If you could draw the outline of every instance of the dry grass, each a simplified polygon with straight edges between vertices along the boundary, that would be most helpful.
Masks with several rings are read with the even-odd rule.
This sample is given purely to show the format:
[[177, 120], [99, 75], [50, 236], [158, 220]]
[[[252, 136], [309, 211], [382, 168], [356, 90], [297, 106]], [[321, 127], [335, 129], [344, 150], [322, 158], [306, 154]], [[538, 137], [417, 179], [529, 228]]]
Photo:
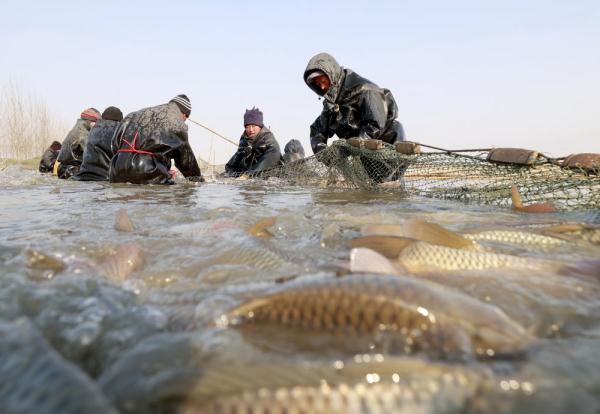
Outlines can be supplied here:
[[0, 157], [22, 160], [35, 158], [39, 159], [46, 148], [55, 140], [62, 142], [67, 130], [65, 126], [51, 117], [48, 107], [45, 101], [28, 93], [17, 83], [11, 81], [2, 88], [0, 95]]

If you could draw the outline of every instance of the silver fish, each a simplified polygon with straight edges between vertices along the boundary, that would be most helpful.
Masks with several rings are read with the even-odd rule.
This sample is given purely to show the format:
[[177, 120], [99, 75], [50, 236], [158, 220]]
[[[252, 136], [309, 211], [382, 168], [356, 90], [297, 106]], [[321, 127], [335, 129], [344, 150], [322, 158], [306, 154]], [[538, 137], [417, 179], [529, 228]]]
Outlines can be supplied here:
[[379, 355], [357, 355], [354, 360], [339, 360], [331, 364], [258, 361], [209, 366], [187, 401], [179, 408], [182, 413], [396, 413], [448, 413], [463, 412], [487, 378], [487, 373], [443, 364], [435, 364], [412, 358], [390, 358]]

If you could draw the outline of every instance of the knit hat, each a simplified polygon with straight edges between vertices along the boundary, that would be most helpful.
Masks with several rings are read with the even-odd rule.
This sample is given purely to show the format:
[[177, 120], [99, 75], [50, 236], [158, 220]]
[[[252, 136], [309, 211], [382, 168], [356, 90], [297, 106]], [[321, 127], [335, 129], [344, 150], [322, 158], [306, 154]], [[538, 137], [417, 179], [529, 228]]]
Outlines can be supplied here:
[[106, 108], [102, 114], [102, 119], [106, 120], [110, 120], [120, 122], [123, 120], [123, 115], [120, 109], [116, 107], [112, 106], [110, 106]]
[[191, 103], [188, 97], [184, 94], [180, 94], [175, 97], [168, 102], [172, 102], [176, 103], [182, 113], [189, 117], [191, 113]]
[[49, 148], [50, 150], [58, 152], [59, 151], [60, 151], [62, 146], [60, 142], [56, 141], [53, 141]]
[[93, 108], [88, 108], [81, 112], [80, 117], [81, 119], [86, 120], [93, 121], [97, 121], [101, 118], [101, 114], [100, 113], [97, 109]]
[[263, 114], [258, 108], [254, 107], [251, 109], [247, 109], [244, 115], [244, 126], [251, 125], [256, 125], [262, 128], [263, 126]]

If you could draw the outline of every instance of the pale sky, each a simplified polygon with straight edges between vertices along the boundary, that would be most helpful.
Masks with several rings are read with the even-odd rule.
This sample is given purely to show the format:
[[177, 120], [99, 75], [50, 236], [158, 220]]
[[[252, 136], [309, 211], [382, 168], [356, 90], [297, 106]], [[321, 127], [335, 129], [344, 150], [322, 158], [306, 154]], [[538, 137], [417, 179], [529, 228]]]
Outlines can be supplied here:
[[[600, 0], [410, 1], [195, 1], [92, 1], [2, 1], [0, 8], [0, 88], [13, 79], [45, 100], [56, 117], [71, 127], [83, 108], [117, 106], [125, 113], [160, 104], [183, 92], [192, 100], [192, 118], [237, 141], [243, 129], [243, 113], [248, 107], [259, 106], [282, 148], [289, 139], [299, 139], [310, 156], [309, 126], [321, 111], [322, 104], [302, 80], [303, 69], [314, 54], [328, 51], [343, 65], [392, 92], [399, 106], [399, 120], [404, 124], [408, 139], [449, 149], [501, 146], [536, 149], [557, 156], [577, 152], [600, 152]], [[190, 123], [190, 143], [199, 157], [216, 161], [224, 164], [236, 148]]]

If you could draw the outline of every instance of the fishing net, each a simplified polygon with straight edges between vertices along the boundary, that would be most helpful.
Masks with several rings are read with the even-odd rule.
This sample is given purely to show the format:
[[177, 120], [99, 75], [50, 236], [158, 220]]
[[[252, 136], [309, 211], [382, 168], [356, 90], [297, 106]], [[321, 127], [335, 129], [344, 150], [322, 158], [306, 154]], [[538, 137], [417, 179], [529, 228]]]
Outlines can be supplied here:
[[418, 146], [411, 143], [388, 144], [377, 140], [362, 140], [352, 139], [336, 141], [326, 149], [313, 156], [262, 172], [261, 176], [266, 178], [275, 177], [293, 185], [364, 189], [446, 199], [459, 200], [488, 205], [510, 206], [511, 202], [511, 186], [516, 185], [524, 203], [552, 202], [557, 207], [564, 210], [600, 208], [600, 166], [595, 158], [590, 165], [589, 158], [585, 168], [566, 159], [553, 159], [533, 151], [521, 150], [482, 150], [474, 155], [451, 151], [410, 153]]

